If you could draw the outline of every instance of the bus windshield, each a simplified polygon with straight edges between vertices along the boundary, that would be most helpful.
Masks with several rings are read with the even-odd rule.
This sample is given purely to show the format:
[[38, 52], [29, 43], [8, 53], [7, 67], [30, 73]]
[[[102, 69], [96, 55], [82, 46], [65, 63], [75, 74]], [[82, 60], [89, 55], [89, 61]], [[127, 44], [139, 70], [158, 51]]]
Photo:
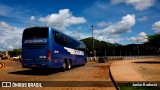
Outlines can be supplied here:
[[24, 30], [23, 38], [48, 38], [48, 28], [40, 28], [36, 27], [34, 28], [29, 28]]

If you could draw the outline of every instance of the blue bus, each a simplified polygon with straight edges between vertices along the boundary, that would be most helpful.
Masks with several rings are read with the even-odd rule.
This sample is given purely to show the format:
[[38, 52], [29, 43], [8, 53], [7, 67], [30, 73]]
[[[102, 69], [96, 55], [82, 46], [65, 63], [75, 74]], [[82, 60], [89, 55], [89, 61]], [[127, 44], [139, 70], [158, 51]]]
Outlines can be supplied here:
[[32, 28], [27, 28], [23, 31], [22, 42], [22, 67], [25, 68], [61, 68], [64, 72], [66, 69], [70, 70], [72, 66], [79, 65], [85, 65], [86, 61], [87, 63], [86, 52], [86, 47], [84, 43], [57, 30], [53, 28], [49, 27], [30, 27]]

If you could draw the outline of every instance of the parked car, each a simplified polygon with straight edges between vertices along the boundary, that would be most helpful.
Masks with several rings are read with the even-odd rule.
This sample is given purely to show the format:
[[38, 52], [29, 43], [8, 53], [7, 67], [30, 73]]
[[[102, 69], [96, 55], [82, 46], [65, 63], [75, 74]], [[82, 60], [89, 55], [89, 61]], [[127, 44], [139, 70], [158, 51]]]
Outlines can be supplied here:
[[19, 60], [21, 58], [18, 56], [16, 57], [11, 57], [15, 60]]
[[8, 59], [8, 57], [2, 54], [0, 54], [0, 60]]
[[99, 57], [98, 59], [98, 63], [105, 63], [107, 60], [107, 58], [103, 57]]

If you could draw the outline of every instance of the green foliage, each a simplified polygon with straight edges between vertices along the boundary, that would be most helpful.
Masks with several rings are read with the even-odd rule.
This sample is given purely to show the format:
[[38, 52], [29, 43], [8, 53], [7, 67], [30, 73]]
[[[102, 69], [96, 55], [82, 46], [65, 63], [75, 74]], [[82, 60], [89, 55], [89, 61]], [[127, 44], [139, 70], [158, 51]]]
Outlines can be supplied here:
[[[114, 44], [103, 41], [101, 41], [94, 39], [94, 48], [96, 51], [96, 55], [99, 56], [104, 56], [105, 54], [105, 50], [106, 52], [106, 54], [109, 55], [114, 55], [116, 50], [116, 47], [120, 45], [118, 44]], [[94, 55], [90, 52], [93, 52], [93, 41], [91, 37], [88, 38], [80, 40], [83, 41], [85, 44], [88, 50], [89, 50], [88, 55], [88, 56], [92, 56]]]
[[[96, 56], [103, 56], [105, 55], [105, 51], [106, 51], [106, 55], [109, 56], [133, 56], [138, 55], [138, 48], [139, 50], [139, 55], [159, 55], [160, 53], [160, 34], [156, 34], [152, 35], [149, 35], [148, 38], [148, 42], [147, 42], [143, 44], [138, 44], [138, 45], [136, 44], [122, 45], [115, 43], [109, 43], [104, 41], [100, 41], [95, 39], [94, 41], [95, 47], [94, 47], [96, 51]], [[88, 56], [92, 56], [94, 55], [89, 52], [93, 52], [93, 44], [92, 37], [90, 37], [88, 38], [80, 40], [83, 41], [88, 49], [89, 50], [88, 55]]]
[[[148, 35], [148, 41], [150, 42], [159, 43], [160, 43], [160, 34], [154, 34], [152, 35]], [[159, 42], [157, 42], [157, 41], [158, 41]]]
[[147, 44], [154, 47], [158, 49], [159, 47], [160, 49], [160, 34], [156, 34], [152, 35], [148, 35], [148, 42], [145, 44]]
[[13, 49], [13, 51], [9, 51], [10, 56], [13, 57], [21, 55], [22, 51], [21, 49]]
[[144, 43], [144, 46], [146, 46], [146, 49], [149, 50], [151, 50], [149, 51], [155, 54], [159, 54], [160, 52], [160, 34], [154, 34], [152, 35], [148, 35], [148, 42]]

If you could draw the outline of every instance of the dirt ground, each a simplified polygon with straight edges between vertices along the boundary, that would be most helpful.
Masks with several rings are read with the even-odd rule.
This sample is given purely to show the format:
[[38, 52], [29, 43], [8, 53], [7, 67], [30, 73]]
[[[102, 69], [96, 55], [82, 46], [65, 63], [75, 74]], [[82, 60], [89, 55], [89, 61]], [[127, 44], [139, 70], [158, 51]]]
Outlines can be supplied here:
[[[57, 87], [52, 85], [48, 87], [37, 88], [33, 88], [31, 89], [40, 90], [38, 89], [49, 90], [115, 90], [114, 86], [109, 76], [109, 67], [112, 62], [114, 62], [115, 61], [110, 61], [105, 63], [89, 62], [84, 66], [81, 66], [75, 67], [70, 70], [63, 72], [62, 72], [58, 70], [49, 71], [45, 70], [38, 70], [38, 71], [27, 69], [21, 68], [21, 64], [16, 62], [16, 61], [3, 60], [4, 63], [5, 61], [6, 67], [6, 68], [0, 70], [0, 81], [6, 81], [22, 82], [31, 82], [29, 81], [37, 82], [41, 82], [45, 83], [45, 81], [48, 83], [59, 83], [59, 86]], [[21, 88], [14, 87], [10, 88], [0, 88], [2, 90], [14, 89], [19, 90], [17, 89], [23, 90], [30, 89], [32, 88]], [[68, 87], [66, 86], [69, 85]], [[64, 87], [63, 85], [64, 83]]]

